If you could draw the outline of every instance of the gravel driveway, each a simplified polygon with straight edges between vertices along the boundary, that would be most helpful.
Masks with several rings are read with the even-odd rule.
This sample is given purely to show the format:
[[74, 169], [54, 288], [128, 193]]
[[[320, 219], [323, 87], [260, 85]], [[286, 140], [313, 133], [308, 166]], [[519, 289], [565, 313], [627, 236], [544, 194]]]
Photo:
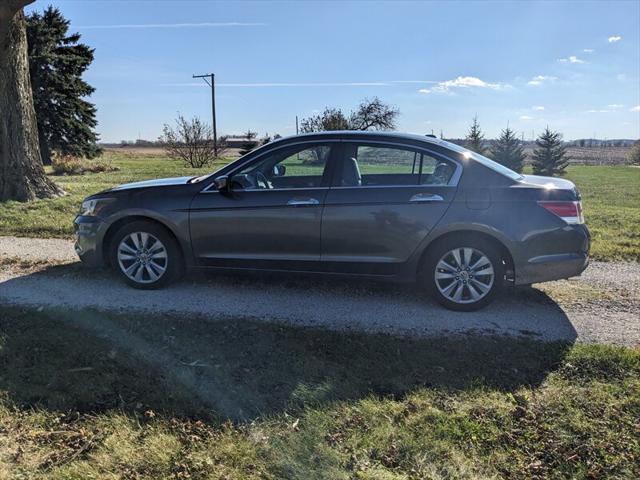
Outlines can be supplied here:
[[52, 306], [76, 309], [88, 308], [126, 312], [171, 313], [211, 319], [241, 317], [336, 329], [426, 336], [448, 334], [503, 334], [550, 340], [565, 340], [593, 343], [640, 344], [640, 264], [594, 262], [580, 278], [511, 290], [487, 308], [476, 313], [460, 313], [448, 311], [433, 303], [415, 288], [330, 277], [315, 278], [289, 275], [221, 274], [194, 274], [162, 291], [138, 291], [125, 286], [107, 272], [82, 268], [78, 263], [71, 242], [67, 240], [0, 237], [0, 303], [35, 306]]

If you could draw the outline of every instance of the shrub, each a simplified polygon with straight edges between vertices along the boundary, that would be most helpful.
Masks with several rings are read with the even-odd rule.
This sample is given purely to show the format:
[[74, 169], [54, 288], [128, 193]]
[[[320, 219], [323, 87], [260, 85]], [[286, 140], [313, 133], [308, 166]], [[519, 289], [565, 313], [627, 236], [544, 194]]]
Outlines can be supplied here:
[[635, 142], [628, 155], [630, 161], [632, 165], [640, 165], [640, 140], [639, 140]]
[[119, 170], [117, 166], [112, 165], [110, 161], [100, 160], [94, 160], [90, 161], [82, 158], [71, 156], [55, 156], [52, 160], [53, 175], [82, 175], [86, 173], [97, 173], [115, 171]]

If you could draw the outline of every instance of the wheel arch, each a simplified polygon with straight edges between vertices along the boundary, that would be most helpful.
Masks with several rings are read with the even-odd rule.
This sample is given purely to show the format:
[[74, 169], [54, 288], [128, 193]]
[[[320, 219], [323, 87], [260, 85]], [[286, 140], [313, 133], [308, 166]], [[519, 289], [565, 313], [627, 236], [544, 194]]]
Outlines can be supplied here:
[[445, 232], [433, 237], [422, 250], [417, 265], [416, 276], [419, 280], [424, 273], [423, 268], [427, 257], [434, 247], [442, 242], [473, 238], [489, 242], [496, 247], [505, 265], [505, 270], [507, 283], [512, 283], [515, 277], [515, 265], [512, 253], [503, 240], [494, 235], [482, 230], [466, 229], [458, 229]]
[[179, 238], [170, 226], [163, 222], [153, 217], [142, 215], [128, 215], [130, 216], [125, 216], [111, 223], [105, 232], [101, 243], [102, 249], [102, 257], [104, 265], [111, 266], [110, 256], [111, 244], [113, 238], [119, 229], [128, 224], [139, 221], [143, 221], [153, 223], [165, 229], [170, 236], [174, 239], [179, 248], [179, 252], [182, 257], [183, 262], [186, 262], [188, 257], [182, 244]]

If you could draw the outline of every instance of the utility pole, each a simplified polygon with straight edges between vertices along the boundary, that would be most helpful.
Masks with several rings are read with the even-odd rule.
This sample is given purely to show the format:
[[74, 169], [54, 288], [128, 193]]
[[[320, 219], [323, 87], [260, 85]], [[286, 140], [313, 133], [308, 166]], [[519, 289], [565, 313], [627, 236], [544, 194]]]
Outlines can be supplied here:
[[296, 116], [296, 135], [300, 134], [299, 133], [298, 118], [297, 114]]
[[212, 73], [208, 74], [200, 75], [193, 75], [192, 78], [201, 78], [210, 86], [211, 90], [212, 114], [213, 141], [214, 145], [214, 154], [217, 158], [218, 151], [217, 138], [216, 120], [215, 99], [215, 75]]

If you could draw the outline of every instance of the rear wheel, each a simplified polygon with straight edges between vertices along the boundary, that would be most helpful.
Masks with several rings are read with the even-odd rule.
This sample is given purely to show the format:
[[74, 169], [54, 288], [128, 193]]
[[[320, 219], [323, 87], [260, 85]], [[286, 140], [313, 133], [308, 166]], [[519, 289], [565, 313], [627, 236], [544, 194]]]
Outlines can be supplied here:
[[502, 287], [504, 279], [504, 266], [496, 248], [489, 242], [471, 239], [467, 240], [457, 239], [450, 242], [445, 240], [434, 246], [427, 259], [424, 271], [424, 280], [431, 295], [434, 299], [447, 308], [460, 311], [473, 311], [482, 308], [493, 300]]
[[180, 276], [183, 270], [182, 258], [177, 243], [164, 227], [151, 222], [143, 221], [128, 223], [118, 230], [111, 241], [111, 264], [122, 279], [128, 284], [136, 288], [145, 289], [155, 289], [166, 285]]

